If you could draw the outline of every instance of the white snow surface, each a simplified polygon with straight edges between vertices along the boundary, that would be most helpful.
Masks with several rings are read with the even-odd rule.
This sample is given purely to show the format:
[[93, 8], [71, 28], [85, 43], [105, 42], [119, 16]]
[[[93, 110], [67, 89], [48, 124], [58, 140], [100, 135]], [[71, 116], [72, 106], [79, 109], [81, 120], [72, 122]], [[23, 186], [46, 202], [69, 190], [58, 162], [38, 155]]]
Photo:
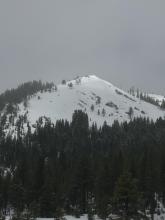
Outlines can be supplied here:
[[[69, 81], [64, 85], [61, 84], [57, 86], [57, 91], [53, 90], [52, 92], [39, 92], [30, 98], [28, 102], [28, 106], [25, 108], [22, 102], [19, 106], [19, 111], [17, 116], [26, 114], [30, 125], [34, 125], [39, 117], [46, 117], [50, 118], [52, 122], [54, 122], [59, 119], [66, 119], [71, 121], [73, 112], [79, 109], [87, 113], [89, 117], [90, 126], [95, 121], [99, 127], [106, 121], [110, 126], [116, 120], [120, 121], [118, 122], [128, 121], [131, 119], [127, 113], [130, 107], [134, 108], [133, 109], [133, 117], [147, 117], [155, 121], [157, 118], [165, 116], [165, 112], [158, 107], [146, 102], [141, 100], [118, 88], [110, 83], [106, 81], [101, 79], [94, 75], [90, 75], [88, 76], [80, 77], [76, 79]], [[105, 116], [102, 115], [102, 110], [105, 109]], [[73, 84], [72, 88], [68, 87], [69, 83]], [[97, 104], [98, 97], [100, 97], [100, 102], [101, 103]], [[94, 111], [91, 110], [91, 105], [94, 105]], [[9, 131], [14, 129], [11, 125]], [[25, 124], [24, 126], [25, 130], [27, 128]], [[98, 111], [101, 111], [99, 116]]]
[[[65, 215], [64, 218], [66, 220], [88, 220], [88, 216], [89, 215], [85, 214], [83, 215], [78, 218], [74, 217], [75, 216]], [[54, 218], [37, 218], [37, 220], [54, 220]], [[94, 220], [102, 220], [97, 216], [96, 215], [92, 217], [94, 217]]]

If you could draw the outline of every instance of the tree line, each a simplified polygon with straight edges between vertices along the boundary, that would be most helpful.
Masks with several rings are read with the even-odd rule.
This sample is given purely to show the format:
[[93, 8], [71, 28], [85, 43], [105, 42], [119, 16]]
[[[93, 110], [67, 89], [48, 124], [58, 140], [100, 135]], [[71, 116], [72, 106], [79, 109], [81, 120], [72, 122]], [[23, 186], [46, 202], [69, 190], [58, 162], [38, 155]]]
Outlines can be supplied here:
[[12, 107], [13, 104], [18, 104], [22, 102], [28, 98], [29, 96], [33, 95], [38, 92], [49, 91], [55, 86], [53, 83], [42, 83], [42, 81], [32, 81], [30, 82], [24, 83], [19, 86], [15, 89], [6, 90], [5, 92], [0, 95], [0, 111], [4, 109], [4, 107], [8, 104]]
[[27, 219], [34, 218], [38, 216], [45, 217], [60, 217], [66, 214], [70, 214], [78, 216], [87, 212], [89, 219], [97, 213], [103, 220], [111, 213], [115, 213], [122, 216], [138, 216], [138, 210], [145, 214], [146, 209], [150, 210], [151, 215], [154, 211], [156, 205], [154, 197], [156, 192], [163, 201], [165, 200], [165, 120], [160, 118], [155, 122], [145, 118], [138, 118], [131, 121], [120, 124], [116, 121], [109, 127], [105, 122], [103, 126], [98, 128], [96, 124], [89, 127], [88, 115], [80, 110], [74, 112], [71, 122], [60, 120], [54, 124], [48, 119], [44, 125], [41, 119], [38, 122], [34, 134], [29, 129], [26, 135], [15, 138], [8, 136], [1, 135], [0, 140], [0, 212], [2, 216], [10, 211], [14, 212], [15, 219]]
[[142, 100], [149, 103], [157, 106], [164, 110], [165, 108], [165, 96], [164, 98], [161, 103], [160, 103], [158, 99], [157, 100], [152, 97], [148, 94], [139, 90], [138, 88], [136, 91], [134, 87], [133, 87], [129, 89], [128, 92], [130, 94], [133, 96], [134, 96], [140, 99], [141, 100]]

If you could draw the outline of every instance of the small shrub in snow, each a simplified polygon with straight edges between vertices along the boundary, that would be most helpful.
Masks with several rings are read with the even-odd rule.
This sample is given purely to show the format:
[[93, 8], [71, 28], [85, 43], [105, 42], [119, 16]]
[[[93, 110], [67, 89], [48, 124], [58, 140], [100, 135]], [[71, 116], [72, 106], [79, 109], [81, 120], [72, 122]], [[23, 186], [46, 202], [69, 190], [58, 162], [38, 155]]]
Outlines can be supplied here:
[[104, 117], [106, 114], [106, 112], [104, 108], [102, 110], [102, 116]]
[[96, 101], [96, 105], [100, 104], [101, 102], [101, 97], [97, 96], [96, 98], [97, 100]]
[[94, 110], [94, 105], [92, 103], [91, 108], [92, 113]]
[[66, 80], [62, 80], [61, 84], [64, 85], [66, 85]]
[[68, 87], [71, 88], [73, 88], [73, 83], [71, 81], [69, 84], [68, 82]]

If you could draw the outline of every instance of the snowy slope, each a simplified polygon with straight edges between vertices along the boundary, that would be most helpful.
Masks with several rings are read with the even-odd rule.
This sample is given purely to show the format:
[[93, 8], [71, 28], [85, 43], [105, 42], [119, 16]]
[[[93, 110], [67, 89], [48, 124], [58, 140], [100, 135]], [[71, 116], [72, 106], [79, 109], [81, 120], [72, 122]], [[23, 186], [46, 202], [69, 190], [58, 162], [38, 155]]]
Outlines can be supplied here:
[[165, 102], [165, 96], [154, 94], [152, 93], [147, 95], [152, 98], [156, 101], [158, 101], [159, 105], [161, 105], [164, 99]]
[[[19, 106], [19, 110], [18, 115], [26, 115], [30, 125], [34, 125], [40, 116], [44, 116], [48, 117], [54, 122], [58, 119], [66, 119], [70, 121], [73, 113], [75, 109], [80, 109], [88, 113], [90, 124], [96, 122], [98, 126], [102, 125], [106, 121], [110, 126], [116, 119], [120, 122], [127, 121], [131, 120], [128, 114], [129, 108], [132, 107], [133, 109], [133, 117], [148, 117], [151, 119], [155, 120], [159, 117], [164, 117], [165, 112], [158, 107], [140, 100], [121, 90], [116, 87], [110, 83], [97, 77], [94, 75], [90, 75], [88, 76], [80, 77], [71, 81], [69, 81], [64, 85], [61, 84], [57, 86], [57, 91], [38, 93], [34, 96], [29, 99], [28, 104], [26, 108], [22, 102]], [[73, 86], [71, 89], [68, 85], [72, 82]], [[91, 108], [92, 104], [94, 106], [94, 110], [92, 112]], [[105, 115], [101, 113], [105, 108]], [[13, 126], [12, 130], [15, 128]]]

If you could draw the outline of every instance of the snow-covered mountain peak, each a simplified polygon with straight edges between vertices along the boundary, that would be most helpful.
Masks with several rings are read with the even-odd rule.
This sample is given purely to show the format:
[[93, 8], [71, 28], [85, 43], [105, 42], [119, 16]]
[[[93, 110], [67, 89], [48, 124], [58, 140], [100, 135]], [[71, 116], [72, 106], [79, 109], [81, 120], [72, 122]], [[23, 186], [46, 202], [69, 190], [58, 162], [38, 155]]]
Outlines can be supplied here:
[[[97, 122], [98, 126], [102, 125], [106, 121], [110, 126], [116, 119], [120, 122], [127, 121], [131, 120], [134, 117], [147, 117], [151, 119], [155, 120], [159, 117], [164, 117], [165, 112], [158, 107], [141, 100], [118, 88], [112, 84], [94, 75], [90, 75], [86, 76], [81, 76], [67, 82], [63, 82], [51, 91], [39, 92], [31, 97], [29, 97], [27, 103], [22, 102], [22, 103], [18, 105], [18, 111], [17, 118], [15, 118], [15, 124], [19, 117], [20, 116], [25, 116], [26, 119], [24, 127], [29, 123], [33, 127], [35, 127], [35, 124], [39, 117], [43, 117], [50, 118], [52, 122], [54, 122], [59, 119], [66, 119], [71, 121], [72, 115], [74, 111], [79, 109], [87, 113], [89, 117], [90, 124]], [[15, 129], [13, 125], [11, 131]]]
[[86, 84], [99, 83], [103, 83], [111, 85], [110, 83], [100, 78], [93, 74], [89, 75], [83, 76], [79, 76], [74, 79], [67, 82], [67, 83], [71, 83], [70, 82], [74, 84], [80, 84], [77, 82], [80, 82], [82, 84]]
[[91, 75], [76, 77], [75, 79], [71, 80], [66, 83], [66, 86], [69, 86], [70, 84], [70, 83], [74, 86], [76, 86], [75, 89], [82, 88], [80, 89], [84, 88], [88, 88], [92, 90], [93, 88], [94, 90], [99, 89], [97, 90], [104, 89], [102, 90], [109, 88], [107, 89], [111, 88], [111, 92], [112, 91], [119, 88], [116, 87], [112, 84], [111, 83], [100, 78], [95, 75], [91, 74]]

